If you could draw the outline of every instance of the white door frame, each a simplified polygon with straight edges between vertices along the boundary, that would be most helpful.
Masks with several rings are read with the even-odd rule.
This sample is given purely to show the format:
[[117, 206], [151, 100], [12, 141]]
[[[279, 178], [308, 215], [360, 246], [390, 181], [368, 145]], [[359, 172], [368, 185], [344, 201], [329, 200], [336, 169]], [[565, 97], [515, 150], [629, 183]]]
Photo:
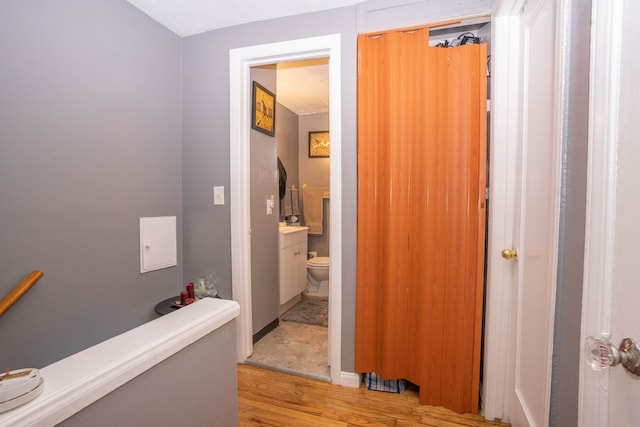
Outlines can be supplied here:
[[[615, 224], [616, 212], [616, 175], [618, 132], [618, 114], [620, 93], [621, 53], [621, 37], [623, 0], [592, 0], [592, 20], [590, 66], [590, 88], [587, 194], [584, 271], [581, 329], [581, 343], [585, 342], [586, 336], [611, 337], [613, 301]], [[579, 405], [578, 424], [585, 427], [609, 425], [609, 371], [595, 373], [587, 366], [584, 356], [580, 355]]]
[[[513, 326], [518, 315], [517, 308], [513, 303], [512, 266], [500, 256], [502, 249], [511, 247], [514, 241], [514, 224], [521, 222], [514, 207], [520, 203], [517, 183], [521, 165], [519, 159], [520, 148], [517, 143], [520, 139], [518, 109], [522, 99], [520, 74], [520, 13], [528, 0], [495, 0], [492, 12], [492, 69], [491, 96], [490, 215], [488, 221], [487, 275], [486, 296], [484, 348], [484, 372], [481, 393], [482, 410], [486, 420], [499, 419], [510, 421], [509, 398], [515, 384], [513, 365], [516, 350]], [[562, 35], [568, 26], [563, 17], [559, 16], [558, 34]], [[560, 66], [556, 70], [556, 79], [562, 78], [561, 68], [562, 60], [558, 58]], [[562, 104], [554, 100], [557, 108]], [[551, 347], [553, 337], [549, 343]]]
[[511, 283], [511, 266], [503, 260], [500, 254], [503, 248], [511, 247], [514, 240], [515, 205], [519, 148], [513, 142], [518, 140], [519, 70], [519, 35], [518, 16], [524, 0], [497, 0], [492, 15], [492, 59], [490, 149], [490, 214], [488, 220], [487, 270], [484, 343], [484, 365], [481, 398], [482, 412], [486, 419], [509, 419], [508, 409], [509, 389], [513, 382], [512, 374], [506, 368], [509, 364], [511, 349], [510, 327], [512, 294]]
[[332, 150], [330, 162], [330, 250], [331, 263], [330, 267], [328, 344], [331, 382], [337, 384], [348, 382], [351, 377], [342, 375], [341, 368], [342, 248], [342, 201], [341, 117], [341, 50], [340, 34], [329, 35], [240, 48], [230, 50], [230, 201], [231, 223], [232, 277], [233, 298], [240, 304], [237, 333], [238, 359], [240, 363], [253, 353], [252, 329], [251, 282], [250, 201], [250, 152], [251, 94], [250, 67], [255, 66], [310, 58], [329, 57], [330, 135]]

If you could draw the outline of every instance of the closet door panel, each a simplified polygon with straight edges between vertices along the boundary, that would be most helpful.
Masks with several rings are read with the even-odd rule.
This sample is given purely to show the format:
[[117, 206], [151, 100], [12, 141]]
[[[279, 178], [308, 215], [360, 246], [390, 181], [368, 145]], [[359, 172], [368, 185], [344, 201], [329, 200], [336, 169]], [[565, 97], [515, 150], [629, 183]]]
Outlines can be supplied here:
[[478, 405], [484, 247], [486, 140], [486, 45], [472, 45], [451, 49], [428, 47], [428, 29], [359, 36], [358, 115], [358, 251], [356, 333], [356, 371], [375, 372], [387, 379], [405, 378], [419, 385], [421, 403], [446, 406], [459, 412], [477, 412]]

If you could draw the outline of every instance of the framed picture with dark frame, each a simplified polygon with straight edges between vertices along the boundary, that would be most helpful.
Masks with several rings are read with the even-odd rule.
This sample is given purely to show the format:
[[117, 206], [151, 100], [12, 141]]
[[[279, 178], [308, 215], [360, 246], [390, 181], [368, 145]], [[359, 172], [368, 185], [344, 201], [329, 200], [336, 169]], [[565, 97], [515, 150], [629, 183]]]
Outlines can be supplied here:
[[276, 101], [275, 94], [270, 91], [255, 81], [253, 81], [253, 94], [252, 99], [253, 103], [252, 114], [252, 128], [256, 130], [271, 136], [275, 136], [275, 123]]
[[330, 135], [329, 131], [309, 131], [309, 158], [315, 158], [330, 157]]

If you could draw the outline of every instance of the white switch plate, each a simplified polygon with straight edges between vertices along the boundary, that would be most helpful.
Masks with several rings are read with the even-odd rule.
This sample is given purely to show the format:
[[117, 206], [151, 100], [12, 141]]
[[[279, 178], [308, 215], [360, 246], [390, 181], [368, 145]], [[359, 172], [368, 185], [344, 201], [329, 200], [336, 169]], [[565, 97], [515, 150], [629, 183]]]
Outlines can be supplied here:
[[214, 205], [224, 205], [224, 186], [214, 186], [213, 192], [214, 198]]
[[275, 206], [274, 196], [272, 194], [266, 201], [266, 214], [268, 215], [272, 215], [274, 206]]

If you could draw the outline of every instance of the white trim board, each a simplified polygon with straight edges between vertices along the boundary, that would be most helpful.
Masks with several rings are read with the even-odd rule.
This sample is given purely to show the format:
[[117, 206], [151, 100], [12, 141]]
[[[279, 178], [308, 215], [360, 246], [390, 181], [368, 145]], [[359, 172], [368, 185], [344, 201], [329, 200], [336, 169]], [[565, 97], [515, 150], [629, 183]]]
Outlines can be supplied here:
[[[611, 335], [612, 325], [616, 199], [616, 189], [618, 134], [618, 112], [620, 96], [622, 1], [592, 0], [592, 16], [590, 82], [587, 200], [581, 329], [581, 344], [589, 336], [598, 337]], [[609, 370], [601, 373], [594, 372], [588, 367], [584, 357], [580, 357], [580, 367], [578, 413], [578, 425], [587, 427], [609, 425]]]
[[329, 250], [331, 259], [329, 297], [329, 353], [330, 375], [332, 383], [342, 384], [341, 360], [342, 260], [342, 194], [341, 117], [341, 63], [340, 34], [329, 35], [240, 48], [230, 50], [230, 196], [232, 263], [232, 287], [233, 297], [240, 305], [241, 311], [238, 321], [238, 361], [244, 361], [253, 351], [252, 334], [250, 220], [250, 179], [249, 148], [251, 111], [250, 68], [254, 66], [311, 58], [329, 57], [330, 133], [332, 152], [330, 163], [330, 233], [331, 237]]
[[492, 76], [501, 76], [503, 78], [492, 81], [490, 141], [490, 180], [491, 184], [490, 211], [488, 222], [487, 271], [484, 343], [484, 373], [481, 391], [482, 412], [488, 420], [508, 418], [508, 395], [507, 388], [511, 381], [505, 367], [508, 366], [510, 334], [509, 321], [511, 314], [510, 307], [512, 296], [510, 284], [511, 274], [509, 267], [500, 256], [502, 249], [512, 246], [514, 240], [513, 231], [516, 183], [513, 178], [517, 176], [518, 160], [518, 147], [508, 142], [517, 140], [518, 125], [517, 114], [518, 90], [518, 55], [519, 41], [513, 16], [500, 16], [492, 20]]
[[463, 20], [488, 14], [492, 6], [483, 0], [459, 0], [455, 2], [448, 0], [369, 0], [357, 5], [357, 28], [359, 33], [366, 33], [397, 28], [404, 28], [455, 19]]
[[362, 376], [356, 373], [346, 372], [342, 371], [341, 374], [340, 385], [347, 387], [354, 388], [359, 388], [362, 381]]
[[41, 395], [24, 405], [0, 414], [0, 425], [5, 426], [49, 426], [58, 424], [102, 398], [190, 345], [236, 318], [240, 310], [235, 302], [221, 299], [205, 298], [195, 303], [139, 326], [58, 361], [41, 369], [40, 373], [44, 380], [44, 388]]

